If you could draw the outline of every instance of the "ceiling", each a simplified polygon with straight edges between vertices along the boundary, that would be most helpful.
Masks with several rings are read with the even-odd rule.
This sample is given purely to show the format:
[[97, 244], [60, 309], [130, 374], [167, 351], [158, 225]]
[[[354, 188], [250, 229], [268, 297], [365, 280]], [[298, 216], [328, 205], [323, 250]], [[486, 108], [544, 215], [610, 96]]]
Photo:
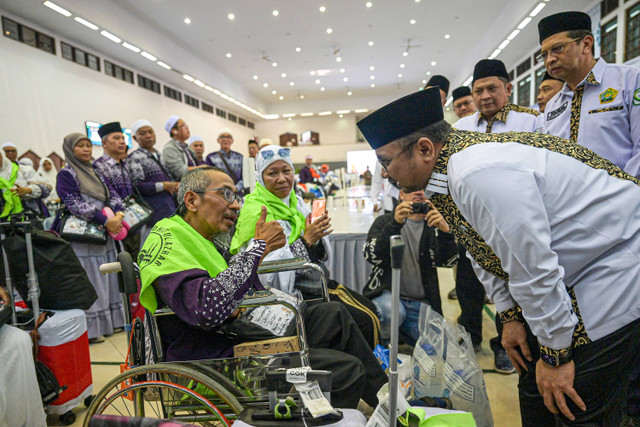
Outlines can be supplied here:
[[[417, 90], [435, 73], [449, 77], [453, 90], [469, 77], [476, 62], [489, 56], [540, 3], [544, 4], [542, 11], [497, 55], [510, 69], [537, 46], [537, 22], [541, 17], [564, 10], [585, 10], [598, 1], [572, 0], [520, 0], [516, 1], [478, 0], [371, 0], [369, 8], [366, 0], [87, 0], [53, 0], [56, 4], [101, 28], [94, 31], [46, 7], [38, 0], [0, 0], [0, 8], [32, 22], [163, 81], [178, 85], [203, 99], [215, 99], [217, 104], [230, 103], [184, 79], [182, 75], [187, 74], [236, 100], [234, 109], [243, 104], [265, 114], [299, 113], [343, 109], [373, 109], [391, 100]], [[100, 30], [105, 30], [152, 55], [173, 68], [168, 70], [100, 35]]]

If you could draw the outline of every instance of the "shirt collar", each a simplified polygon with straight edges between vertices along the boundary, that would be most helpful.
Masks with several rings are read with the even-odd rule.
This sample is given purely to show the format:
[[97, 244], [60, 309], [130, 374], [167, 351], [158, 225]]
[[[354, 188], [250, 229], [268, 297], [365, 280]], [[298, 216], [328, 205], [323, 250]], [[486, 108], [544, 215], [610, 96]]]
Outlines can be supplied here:
[[[589, 72], [585, 78], [578, 84], [578, 87], [588, 84], [596, 85], [600, 85], [602, 83], [604, 74], [607, 64], [602, 58], [599, 58], [593, 68]], [[571, 90], [565, 82], [560, 92], [563, 95], [573, 94], [573, 90]]]
[[[113, 158], [106, 153], [104, 153], [101, 157], [101, 158], [107, 165], [111, 166], [115, 166], [119, 165], [119, 162], [118, 162]], [[124, 163], [124, 159], [122, 159], [121, 162]]]
[[478, 111], [478, 116], [476, 120], [476, 126], [480, 126], [482, 119], [488, 123], [492, 123], [496, 121], [502, 122], [506, 124], [508, 117], [509, 111], [514, 109], [515, 105], [508, 103], [494, 114], [489, 120], [485, 119]]

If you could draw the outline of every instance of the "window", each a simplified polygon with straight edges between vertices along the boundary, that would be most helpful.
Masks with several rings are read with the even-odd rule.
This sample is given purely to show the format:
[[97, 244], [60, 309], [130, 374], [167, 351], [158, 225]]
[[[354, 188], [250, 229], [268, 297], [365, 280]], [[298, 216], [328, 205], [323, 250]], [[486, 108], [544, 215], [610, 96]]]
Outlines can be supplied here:
[[126, 69], [111, 62], [104, 59], [105, 70], [105, 74], [130, 83], [133, 84], [134, 80], [133, 79], [133, 71]]
[[546, 67], [542, 67], [537, 70], [536, 69], [535, 78], [535, 83], [534, 92], [537, 93], [537, 91], [544, 77], [546, 71]]
[[184, 96], [184, 100], [186, 104], [190, 105], [196, 108], [199, 108], [199, 101], [193, 97], [190, 96], [186, 94]]
[[218, 108], [216, 108], [216, 114], [218, 117], [225, 118], [227, 117], [227, 113], [225, 111]]
[[60, 41], [61, 49], [61, 53], [63, 58], [89, 68], [96, 71], [100, 71], [100, 58], [92, 54], [88, 53], [65, 42]]
[[615, 63], [616, 61], [617, 23], [617, 18], [602, 26], [601, 43], [601, 56], [606, 62], [611, 63]]
[[161, 93], [160, 86], [161, 85], [157, 82], [148, 78], [138, 74], [138, 86], [156, 93], [159, 94]]
[[53, 37], [46, 35], [3, 16], [2, 19], [3, 35], [8, 38], [15, 40], [55, 55], [55, 40]]
[[248, 127], [251, 129], [255, 129], [255, 124], [253, 122], [249, 122], [248, 120], [247, 124], [247, 128]]
[[228, 120], [232, 121], [233, 122], [237, 122], [237, 116], [230, 113], [228, 113]]
[[604, 17], [613, 11], [618, 8], [619, 2], [619, 0], [603, 0], [601, 3], [601, 16]]
[[164, 92], [165, 96], [166, 96], [177, 101], [182, 102], [182, 93], [176, 90], [165, 85], [164, 88]]
[[640, 55], [640, 2], [628, 9], [626, 18], [626, 33], [625, 56], [625, 62]]
[[516, 71], [517, 76], [520, 76], [526, 72], [531, 68], [531, 62], [530, 58], [527, 58], [527, 59], [517, 66]]
[[241, 125], [246, 126], [246, 122], [247, 123], [245, 119], [241, 118], [238, 118], [238, 123]]
[[509, 81], [513, 81], [514, 77], [514, 70], [511, 70], [508, 74], [508, 79]]
[[212, 114], [214, 114], [214, 107], [204, 102], [201, 103], [202, 107], [202, 110]]
[[517, 104], [521, 106], [528, 106], [532, 103], [530, 102], [531, 88], [531, 77], [529, 76], [524, 79], [518, 82], [518, 87], [517, 96], [518, 100]]

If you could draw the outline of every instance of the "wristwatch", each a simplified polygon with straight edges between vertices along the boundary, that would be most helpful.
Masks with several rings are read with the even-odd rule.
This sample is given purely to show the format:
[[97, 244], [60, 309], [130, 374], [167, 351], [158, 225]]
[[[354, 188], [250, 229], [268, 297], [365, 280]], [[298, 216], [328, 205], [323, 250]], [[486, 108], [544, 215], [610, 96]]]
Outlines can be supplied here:
[[572, 348], [570, 347], [562, 349], [555, 349], [540, 345], [540, 359], [545, 363], [550, 366], [554, 367], [558, 367], [571, 361], [572, 361]]

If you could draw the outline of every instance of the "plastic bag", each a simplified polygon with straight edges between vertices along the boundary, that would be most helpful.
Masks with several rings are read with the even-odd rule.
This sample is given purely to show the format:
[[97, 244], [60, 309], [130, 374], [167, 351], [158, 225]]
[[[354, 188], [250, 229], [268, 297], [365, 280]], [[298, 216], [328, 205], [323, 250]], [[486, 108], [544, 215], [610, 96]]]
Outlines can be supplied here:
[[493, 419], [482, 371], [477, 362], [469, 334], [460, 325], [449, 325], [444, 318], [424, 303], [419, 314], [420, 336], [415, 347], [412, 360], [414, 397], [418, 398], [422, 396], [443, 397], [449, 398], [452, 402], [454, 409], [473, 413], [474, 419], [479, 427], [493, 427]]

